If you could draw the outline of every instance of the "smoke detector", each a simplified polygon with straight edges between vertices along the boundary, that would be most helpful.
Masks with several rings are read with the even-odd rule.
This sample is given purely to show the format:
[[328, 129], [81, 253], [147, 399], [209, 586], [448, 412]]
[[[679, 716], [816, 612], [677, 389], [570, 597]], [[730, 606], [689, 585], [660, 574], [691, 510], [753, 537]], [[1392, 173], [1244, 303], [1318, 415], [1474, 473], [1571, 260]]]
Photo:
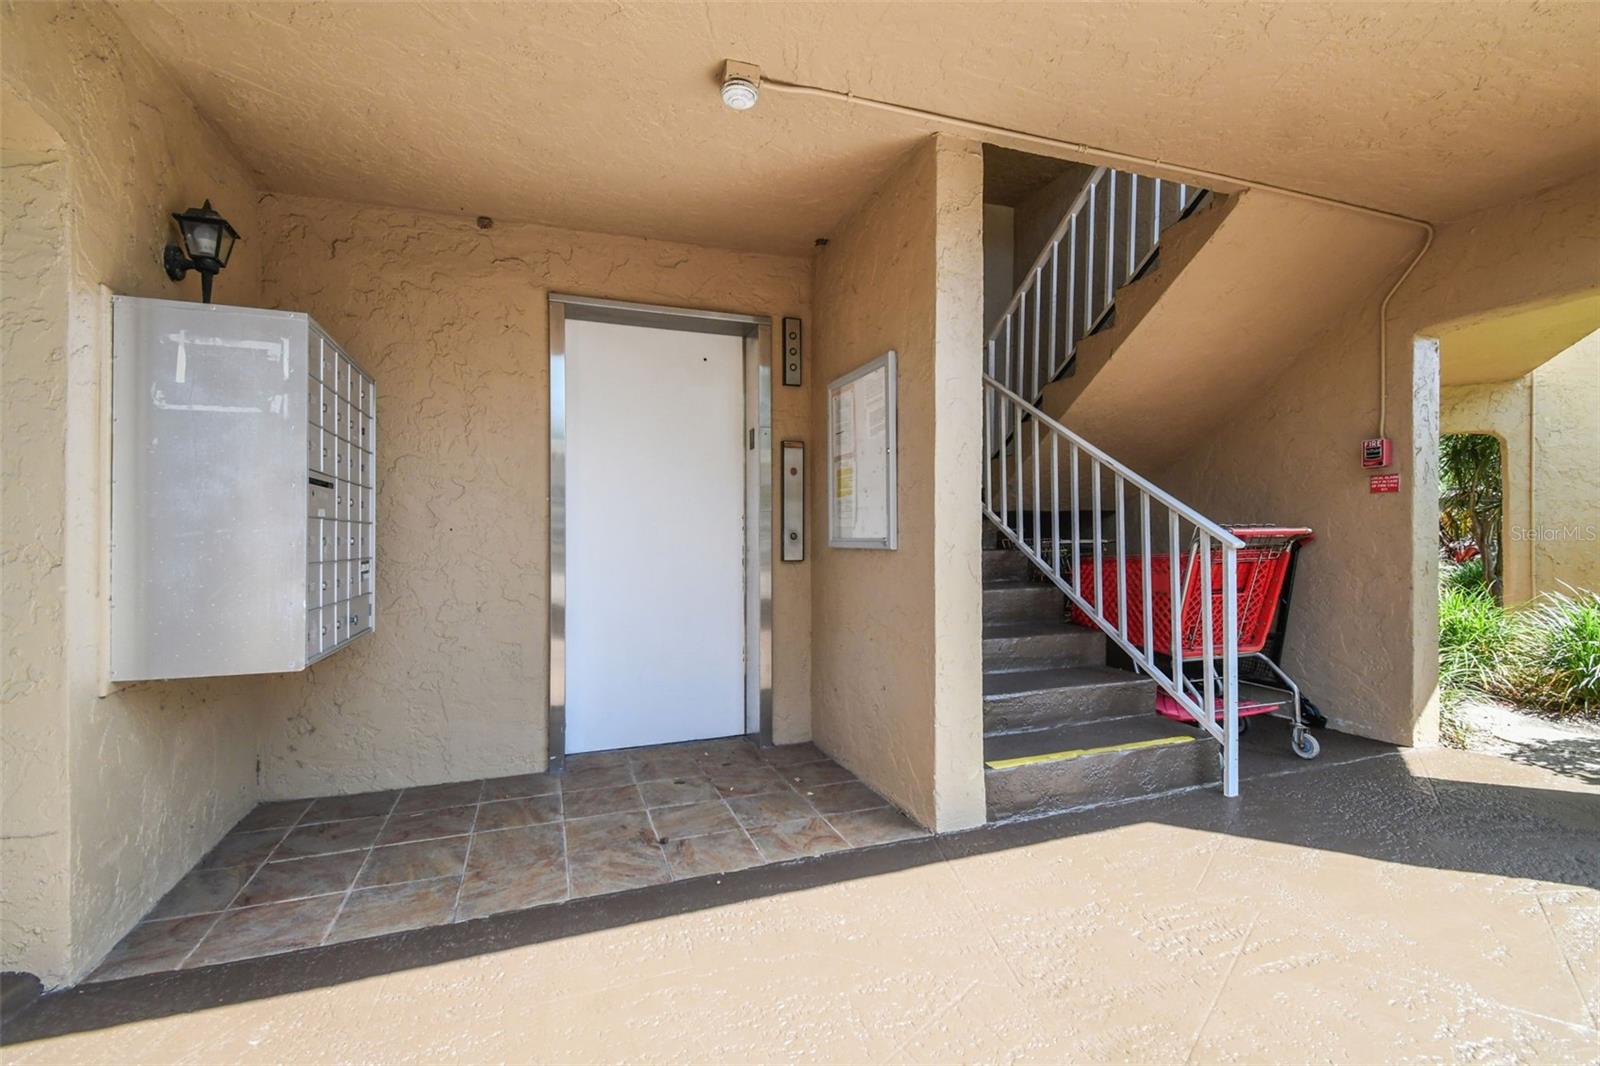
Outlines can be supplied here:
[[722, 100], [728, 108], [738, 111], [750, 110], [757, 103], [762, 70], [757, 65], [728, 59], [725, 64], [721, 89]]

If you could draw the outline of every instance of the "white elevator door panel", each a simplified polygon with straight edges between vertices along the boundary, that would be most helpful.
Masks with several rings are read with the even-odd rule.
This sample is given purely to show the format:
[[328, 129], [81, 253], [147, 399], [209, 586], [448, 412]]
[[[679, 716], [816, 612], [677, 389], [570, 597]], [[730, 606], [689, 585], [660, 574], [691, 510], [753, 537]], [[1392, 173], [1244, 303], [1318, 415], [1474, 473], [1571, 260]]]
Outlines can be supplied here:
[[566, 324], [566, 733], [568, 753], [726, 736], [744, 732], [743, 370], [740, 338], [570, 320]]

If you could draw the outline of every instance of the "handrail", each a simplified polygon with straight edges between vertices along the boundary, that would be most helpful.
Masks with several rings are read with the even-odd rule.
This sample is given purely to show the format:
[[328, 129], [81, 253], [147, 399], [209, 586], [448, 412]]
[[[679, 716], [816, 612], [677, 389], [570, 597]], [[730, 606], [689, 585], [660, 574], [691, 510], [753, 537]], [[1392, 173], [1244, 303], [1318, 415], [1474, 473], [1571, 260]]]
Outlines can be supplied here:
[[[1088, 201], [1091, 188], [1095, 186], [1110, 168], [1101, 166], [1092, 171], [1082, 188], [1064, 213], [1061, 220], [1053, 231], [1033, 263], [1025, 273], [1025, 277], [1032, 278], [1051, 257], [1052, 250], [1065, 236], [1074, 215], [1080, 212]], [[998, 321], [985, 339], [994, 340], [1006, 318], [1015, 311], [1026, 289], [1027, 281], [1016, 291]]]
[[1228, 546], [1235, 548], [1244, 548], [1246, 543], [1225, 527], [1213, 521], [1148, 480], [1022, 398], [986, 372], [982, 377], [985, 384], [1011, 400], [1027, 414], [1057, 434], [1067, 438], [1081, 450], [1116, 472], [1128, 483], [1139, 488], [1156, 500]]
[[[1223, 794], [1238, 795], [1238, 555], [1245, 542], [1060, 424], [993, 376], [983, 373], [985, 463], [983, 477], [983, 514], [1149, 677], [1181, 706], [1220, 746]], [[1162, 635], [1169, 651], [1159, 655], [1156, 626], [1154, 505], [1165, 510], [1166, 612]], [[1185, 674], [1186, 608], [1198, 577], [1199, 649], [1200, 679]], [[1102, 484], [1109, 477], [1113, 486], [1114, 555], [1108, 561]], [[1082, 520], [1084, 468], [1088, 474], [1092, 535], [1085, 539]], [[1136, 555], [1129, 552], [1128, 509], [1137, 504]], [[1092, 589], [1085, 590], [1085, 562], [1092, 551]], [[1071, 536], [1062, 526], [1063, 483]], [[1130, 593], [1141, 625], [1130, 627]], [[1107, 584], [1115, 578], [1114, 602]], [[1215, 586], [1219, 561], [1221, 590]], [[1042, 457], [1048, 449], [1048, 473]], [[1064, 545], [1068, 567], [1063, 571]]]
[[1006, 384], [1031, 401], [1038, 399], [1046, 386], [1068, 368], [1081, 340], [1096, 331], [1113, 309], [1115, 291], [1142, 272], [1156, 254], [1162, 233], [1186, 214], [1207, 191], [1197, 187], [1103, 167], [1093, 170], [1021, 281], [1006, 308], [985, 339], [988, 352], [1004, 351]]

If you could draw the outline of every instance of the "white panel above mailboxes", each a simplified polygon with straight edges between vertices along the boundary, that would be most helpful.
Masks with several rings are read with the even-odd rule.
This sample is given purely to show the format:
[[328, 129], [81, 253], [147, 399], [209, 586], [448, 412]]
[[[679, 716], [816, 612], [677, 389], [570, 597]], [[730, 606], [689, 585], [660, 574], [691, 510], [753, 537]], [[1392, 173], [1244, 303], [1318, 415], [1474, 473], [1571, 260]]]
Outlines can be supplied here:
[[376, 387], [371, 377], [306, 314], [119, 296], [113, 299], [113, 378], [110, 673], [113, 681], [298, 671], [375, 627], [376, 465]]

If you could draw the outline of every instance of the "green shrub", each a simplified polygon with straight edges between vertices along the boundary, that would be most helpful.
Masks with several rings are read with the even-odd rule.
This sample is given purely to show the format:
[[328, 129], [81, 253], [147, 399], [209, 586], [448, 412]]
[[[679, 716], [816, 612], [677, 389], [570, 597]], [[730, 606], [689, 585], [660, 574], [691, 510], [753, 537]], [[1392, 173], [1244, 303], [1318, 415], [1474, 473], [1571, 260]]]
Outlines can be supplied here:
[[1600, 710], [1600, 594], [1569, 589], [1566, 593], [1548, 593], [1518, 616], [1515, 662], [1515, 687], [1521, 700], [1549, 710], [1564, 713], [1591, 713]]
[[1482, 558], [1478, 557], [1459, 564], [1442, 561], [1440, 573], [1441, 589], [1451, 588], [1463, 590], [1487, 586], [1484, 574], [1484, 564]]
[[1447, 583], [1441, 588], [1440, 609], [1440, 685], [1447, 703], [1458, 701], [1462, 696], [1495, 694], [1505, 690], [1505, 670], [1511, 659], [1515, 633], [1512, 621], [1481, 582], [1476, 587]]
[[1600, 595], [1577, 590], [1546, 594], [1525, 608], [1509, 611], [1498, 605], [1482, 580], [1482, 566], [1473, 573], [1470, 565], [1447, 566], [1441, 568], [1440, 615], [1440, 687], [1446, 711], [1455, 709], [1466, 696], [1494, 696], [1522, 706], [1560, 713], [1600, 713]]

